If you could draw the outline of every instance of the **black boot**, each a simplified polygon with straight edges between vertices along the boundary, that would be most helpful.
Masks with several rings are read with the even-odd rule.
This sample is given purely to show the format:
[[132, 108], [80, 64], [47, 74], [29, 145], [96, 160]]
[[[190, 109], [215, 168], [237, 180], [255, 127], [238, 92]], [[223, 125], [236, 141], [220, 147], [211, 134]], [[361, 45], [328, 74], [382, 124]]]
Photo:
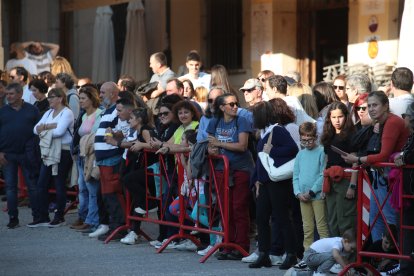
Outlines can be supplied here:
[[256, 268], [267, 267], [271, 267], [272, 265], [270, 258], [268, 253], [260, 252], [259, 252], [259, 256], [257, 260], [249, 265], [249, 268]]
[[280, 265], [279, 269], [284, 270], [286, 270], [290, 268], [296, 264], [297, 262], [296, 254], [292, 254], [288, 253], [283, 263]]

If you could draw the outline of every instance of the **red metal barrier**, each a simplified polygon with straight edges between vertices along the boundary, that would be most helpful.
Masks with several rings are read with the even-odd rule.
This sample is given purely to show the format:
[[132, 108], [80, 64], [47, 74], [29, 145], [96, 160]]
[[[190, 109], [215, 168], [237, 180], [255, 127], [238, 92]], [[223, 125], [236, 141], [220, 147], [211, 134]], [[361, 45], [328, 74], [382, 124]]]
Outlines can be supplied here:
[[[194, 244], [198, 245], [201, 243], [193, 236], [184, 232], [187, 231], [195, 231], [223, 236], [223, 243], [217, 243], [205, 256], [200, 259], [201, 263], [205, 262], [217, 249], [221, 248], [234, 249], [239, 251], [245, 256], [249, 255], [242, 247], [237, 244], [230, 242], [229, 237], [229, 188], [228, 183], [229, 179], [229, 165], [227, 157], [223, 155], [213, 156], [209, 156], [207, 161], [209, 165], [210, 174], [208, 179], [203, 181], [210, 184], [208, 189], [209, 199], [205, 205], [197, 204], [197, 209], [204, 208], [208, 210], [208, 228], [200, 227], [201, 223], [199, 222], [200, 210], [197, 210], [197, 219], [194, 226], [185, 225], [186, 215], [186, 207], [184, 203], [184, 196], [179, 193], [179, 222], [172, 222], [163, 220], [166, 209], [170, 206], [163, 206], [162, 196], [164, 177], [170, 188], [173, 185], [172, 180], [167, 177], [167, 167], [163, 156], [159, 154], [160, 172], [156, 174], [146, 169], [146, 204], [147, 216], [141, 217], [130, 215], [131, 208], [132, 208], [129, 194], [126, 195], [126, 225], [117, 228], [105, 242], [109, 242], [113, 235], [120, 230], [124, 230], [129, 228], [132, 220], [150, 222], [179, 228], [179, 233], [170, 237], [158, 250], [157, 253], [161, 253], [168, 245], [171, 242], [176, 239], [190, 239]], [[160, 192], [159, 196], [149, 196], [148, 181], [148, 177], [158, 177], [160, 180]], [[159, 206], [161, 210], [159, 219], [148, 218], [148, 200], [155, 200], [159, 201]], [[218, 183], [214, 166], [213, 160], [222, 160], [224, 164], [223, 175], [223, 179], [222, 183]], [[213, 230], [213, 222], [216, 215], [220, 214], [222, 229], [221, 231]], [[178, 191], [181, 190], [183, 175], [179, 175], [178, 186]], [[216, 199], [217, 203], [213, 205], [213, 184], [217, 194]], [[224, 189], [224, 203], [218, 194], [221, 189]], [[147, 163], [147, 155], [149, 151], [145, 151], [145, 167], [148, 168]], [[144, 235], [146, 239], [151, 240], [146, 234], [140, 231]], [[180, 162], [177, 162], [177, 167], [182, 169]], [[199, 196], [197, 192], [197, 199], [199, 203]], [[180, 158], [175, 159], [180, 161]]]
[[[352, 268], [356, 268], [363, 267], [371, 271], [375, 275], [381, 275], [371, 264], [362, 262], [362, 257], [374, 257], [394, 259], [405, 260], [411, 260], [410, 256], [403, 255], [403, 230], [405, 229], [414, 230], [414, 226], [404, 225], [402, 219], [404, 210], [403, 206], [399, 211], [400, 215], [399, 226], [399, 243], [397, 243], [397, 237], [394, 237], [386, 222], [385, 224], [386, 228], [390, 234], [392, 241], [398, 252], [398, 254], [379, 253], [367, 251], [364, 248], [365, 241], [363, 241], [362, 235], [363, 221], [362, 223], [363, 209], [362, 203], [363, 193], [363, 171], [366, 168], [362, 167], [358, 167], [359, 172], [358, 175], [358, 183], [357, 187], [358, 191], [357, 214], [357, 246], [356, 250], [357, 256], [356, 262], [350, 264], [343, 268], [343, 270], [337, 275], [341, 276], [344, 275]], [[378, 208], [378, 213], [371, 224], [374, 225], [380, 216], [382, 217], [384, 222], [386, 221], [385, 217], [383, 213], [383, 208], [387, 200], [392, 193], [394, 183], [388, 183], [389, 187], [387, 196], [382, 203], [380, 203], [374, 193], [372, 186], [370, 184], [369, 186], [371, 194], [371, 201], [374, 200]], [[403, 174], [401, 174], [400, 186], [401, 185], [399, 196], [400, 203], [404, 200], [412, 200], [412, 204], [414, 204], [414, 195], [403, 194]], [[372, 167], [387, 167], [396, 168], [395, 163], [377, 163]], [[400, 167], [414, 169], [414, 165]], [[372, 230], [370, 230], [367, 239], [370, 235]]]

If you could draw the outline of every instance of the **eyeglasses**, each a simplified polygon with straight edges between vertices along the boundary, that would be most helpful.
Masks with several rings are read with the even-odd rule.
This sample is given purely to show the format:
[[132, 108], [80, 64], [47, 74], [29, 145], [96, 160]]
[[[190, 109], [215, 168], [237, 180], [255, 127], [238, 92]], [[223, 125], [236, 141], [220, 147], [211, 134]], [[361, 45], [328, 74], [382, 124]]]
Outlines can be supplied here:
[[315, 138], [311, 138], [307, 139], [300, 139], [300, 141], [303, 145], [307, 145], [312, 144], [315, 140]]
[[356, 109], [358, 111], [362, 111], [360, 110], [365, 111], [366, 111], [367, 107], [365, 106], [357, 106]]
[[57, 98], [57, 96], [51, 96], [53, 95], [49, 96], [46, 98], [49, 99]]
[[226, 103], [222, 105], [229, 105], [232, 109], [234, 106], [238, 106], [238, 103], [236, 102], [229, 102], [231, 103]]
[[339, 86], [333, 85], [334, 89], [337, 90], [335, 89], [344, 90], [345, 86]]
[[212, 104], [214, 101], [214, 99], [208, 99], [208, 103]]
[[263, 78], [257, 78], [259, 81], [264, 82], [266, 81], [266, 79], [262, 77]]
[[167, 111], [165, 112], [160, 112], [158, 113], [158, 117], [167, 116], [169, 116], [167, 115], [171, 112]]

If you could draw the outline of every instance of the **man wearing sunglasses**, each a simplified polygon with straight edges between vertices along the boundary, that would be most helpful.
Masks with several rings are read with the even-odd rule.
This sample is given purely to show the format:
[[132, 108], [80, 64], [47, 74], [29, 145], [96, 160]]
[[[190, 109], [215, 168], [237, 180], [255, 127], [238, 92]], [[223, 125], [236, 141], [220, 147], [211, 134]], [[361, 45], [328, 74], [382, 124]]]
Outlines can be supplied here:
[[246, 103], [251, 107], [255, 105], [257, 103], [262, 101], [263, 87], [261, 83], [258, 79], [252, 78], [247, 80], [244, 84], [244, 86], [239, 89], [243, 93]]
[[407, 108], [414, 100], [413, 96], [411, 95], [411, 91], [413, 87], [413, 72], [409, 69], [405, 67], [401, 67], [394, 70], [391, 77], [390, 91], [394, 97], [389, 99], [390, 111], [395, 114], [401, 117], [403, 113], [407, 110]]

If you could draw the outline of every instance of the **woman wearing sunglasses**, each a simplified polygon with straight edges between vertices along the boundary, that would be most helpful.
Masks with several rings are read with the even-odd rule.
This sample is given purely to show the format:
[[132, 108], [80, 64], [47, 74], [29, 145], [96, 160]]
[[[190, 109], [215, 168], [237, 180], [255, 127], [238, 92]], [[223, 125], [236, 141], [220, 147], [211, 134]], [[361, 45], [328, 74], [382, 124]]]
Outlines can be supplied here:
[[346, 87], [346, 76], [344, 75], [338, 75], [338, 76], [334, 78], [333, 85], [335, 92], [339, 98], [341, 102], [343, 102], [347, 107], [349, 111], [351, 111], [352, 105], [352, 103], [350, 103], [345, 89]]
[[368, 102], [367, 104], [368, 98], [368, 93], [366, 93], [360, 95], [355, 102], [353, 106], [353, 110], [352, 114], [355, 125], [358, 130], [362, 128], [363, 126], [370, 125], [372, 121], [368, 113]]
[[[248, 149], [248, 139], [249, 133], [253, 131], [251, 125], [243, 116], [237, 116], [238, 104], [236, 97], [232, 94], [225, 94], [216, 98], [214, 104], [215, 116], [209, 123], [207, 129], [209, 144], [209, 154], [221, 154], [226, 156], [229, 161], [229, 184], [230, 188], [229, 203], [229, 223], [230, 241], [239, 245], [248, 252], [250, 243], [249, 236], [249, 201], [250, 197], [249, 184], [250, 173], [254, 165], [251, 153]], [[218, 260], [239, 260], [243, 257], [240, 252], [227, 249], [217, 254]], [[217, 162], [215, 166], [217, 181], [221, 184], [223, 177], [223, 162]], [[221, 202], [224, 203], [224, 189], [220, 189], [218, 192]]]

